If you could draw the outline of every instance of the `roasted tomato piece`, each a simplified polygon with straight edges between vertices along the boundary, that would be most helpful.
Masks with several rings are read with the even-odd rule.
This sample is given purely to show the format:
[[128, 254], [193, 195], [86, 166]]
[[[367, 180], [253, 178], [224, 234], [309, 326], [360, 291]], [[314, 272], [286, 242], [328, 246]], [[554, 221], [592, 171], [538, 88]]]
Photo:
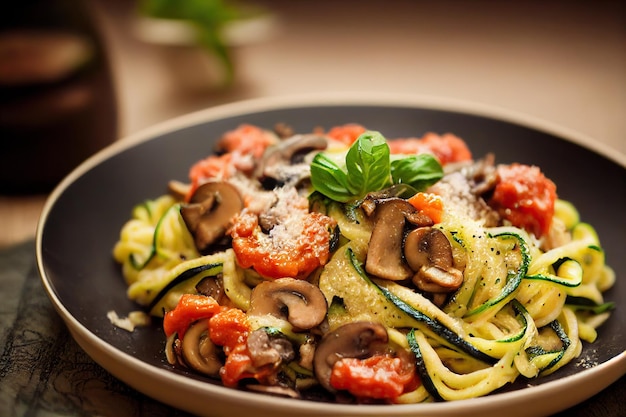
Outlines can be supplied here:
[[337, 141], [343, 143], [347, 145], [352, 145], [357, 139], [360, 135], [366, 132], [366, 128], [363, 125], [351, 123], [346, 125], [336, 126], [332, 128], [327, 132], [327, 136], [328, 136]]
[[274, 134], [253, 125], [243, 124], [236, 129], [226, 132], [219, 141], [217, 145], [218, 155], [211, 155], [197, 162], [190, 168], [189, 175], [191, 186], [187, 196], [187, 200], [202, 183], [211, 180], [224, 180], [229, 178], [237, 172], [249, 172], [253, 170], [255, 161], [260, 158], [268, 147], [276, 143], [278, 139]]
[[335, 389], [348, 391], [357, 397], [364, 398], [387, 399], [393, 399], [416, 386], [417, 380], [413, 367], [403, 363], [400, 358], [383, 355], [375, 355], [365, 359], [351, 358], [344, 358], [335, 363], [332, 370], [330, 383]]
[[181, 339], [191, 324], [196, 321], [209, 318], [220, 311], [221, 307], [214, 298], [202, 295], [192, 294], [183, 294], [176, 306], [173, 310], [167, 312], [164, 317], [163, 323], [164, 333], [168, 336], [176, 332]]
[[274, 227], [269, 233], [265, 233], [258, 224], [258, 217], [250, 212], [246, 212], [237, 217], [231, 232], [233, 249], [236, 255], [239, 265], [244, 268], [253, 268], [264, 277], [271, 278], [289, 277], [294, 278], [305, 278], [318, 267], [326, 264], [330, 256], [330, 249], [331, 231], [336, 225], [335, 221], [331, 218], [319, 213], [295, 213], [283, 222]]
[[273, 133], [256, 126], [248, 124], [243, 124], [235, 129], [225, 133], [219, 141], [217, 146], [219, 151], [224, 152], [237, 152], [243, 155], [250, 155], [256, 158], [260, 158], [269, 146], [277, 142], [277, 138]]
[[446, 134], [440, 135], [433, 133], [427, 133], [421, 138], [409, 138], [392, 140], [388, 142], [392, 154], [414, 154], [429, 153], [434, 155], [439, 161], [443, 165], [454, 162], [467, 161], [472, 160], [472, 155], [464, 140], [452, 134]]
[[538, 167], [516, 163], [509, 165], [498, 165], [497, 170], [497, 182], [492, 196], [489, 201], [489, 205], [496, 209], [501, 216], [511, 222], [514, 226], [522, 228], [532, 233], [537, 237], [541, 237], [549, 231], [554, 213], [555, 202], [557, 198], [556, 185], [542, 173]]

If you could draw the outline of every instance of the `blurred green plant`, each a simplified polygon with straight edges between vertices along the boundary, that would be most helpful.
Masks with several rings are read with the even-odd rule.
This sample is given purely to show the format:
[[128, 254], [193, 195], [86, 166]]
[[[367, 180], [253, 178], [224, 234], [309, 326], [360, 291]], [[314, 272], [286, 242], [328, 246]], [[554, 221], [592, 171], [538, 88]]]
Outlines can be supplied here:
[[243, 3], [224, 0], [139, 0], [139, 12], [145, 16], [154, 18], [184, 21], [191, 25], [195, 30], [197, 43], [215, 56], [223, 65], [225, 72], [225, 85], [232, 84], [235, 74], [235, 68], [230, 49], [223, 36], [224, 27], [234, 21], [250, 17], [260, 12]]

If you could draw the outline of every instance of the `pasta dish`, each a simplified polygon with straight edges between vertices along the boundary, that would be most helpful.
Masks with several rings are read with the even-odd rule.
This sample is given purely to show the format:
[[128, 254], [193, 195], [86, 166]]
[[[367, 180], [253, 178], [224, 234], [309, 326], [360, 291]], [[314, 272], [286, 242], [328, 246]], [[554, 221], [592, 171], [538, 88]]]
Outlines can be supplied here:
[[615, 304], [604, 300], [603, 293], [613, 285], [616, 275], [606, 263], [600, 241], [592, 225], [584, 222], [573, 204], [557, 196], [557, 187], [537, 166], [498, 162], [492, 153], [475, 158], [464, 140], [450, 133], [387, 139], [381, 133], [353, 123], [300, 134], [284, 123], [269, 130], [246, 123], [221, 135], [214, 150], [189, 168], [189, 180], [165, 183], [163, 194], [135, 206], [112, 251], [127, 285], [127, 296], [163, 327], [166, 360], [172, 365], [221, 381], [223, 386], [307, 400], [347, 403], [393, 404], [459, 400], [487, 395], [520, 378], [537, 378], [557, 371], [580, 355], [583, 343], [594, 343], [598, 327], [608, 318]]

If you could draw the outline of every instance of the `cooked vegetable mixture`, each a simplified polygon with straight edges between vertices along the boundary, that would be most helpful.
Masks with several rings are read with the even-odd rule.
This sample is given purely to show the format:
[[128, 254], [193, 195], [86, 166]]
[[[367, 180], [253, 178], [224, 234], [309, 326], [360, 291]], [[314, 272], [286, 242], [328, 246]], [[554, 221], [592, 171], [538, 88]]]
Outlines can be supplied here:
[[428, 133], [423, 136], [388, 140], [380, 133], [355, 123], [298, 134], [282, 123], [271, 130], [244, 124], [222, 135], [214, 152], [191, 167], [188, 181], [171, 181], [165, 194], [135, 206], [113, 251], [128, 286], [128, 296], [163, 324], [167, 362], [222, 381], [224, 386], [302, 399], [348, 403], [408, 403], [458, 400], [486, 395], [519, 378], [534, 378], [554, 372], [581, 354], [582, 342], [594, 342], [597, 328], [608, 318], [613, 305], [602, 298], [616, 277], [606, 264], [598, 237], [591, 225], [582, 222], [574, 205], [558, 198], [556, 185], [535, 166], [497, 163], [493, 153], [475, 159], [465, 142], [455, 135]]

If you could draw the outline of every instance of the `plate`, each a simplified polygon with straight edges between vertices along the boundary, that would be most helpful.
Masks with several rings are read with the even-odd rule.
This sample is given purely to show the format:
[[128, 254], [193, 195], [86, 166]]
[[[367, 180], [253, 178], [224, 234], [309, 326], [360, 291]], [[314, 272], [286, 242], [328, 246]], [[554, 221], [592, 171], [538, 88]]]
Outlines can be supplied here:
[[[522, 378], [498, 393], [481, 398], [455, 402], [389, 406], [330, 404], [281, 398], [229, 389], [168, 365], [163, 354], [164, 336], [157, 324], [130, 333], [113, 326], [106, 317], [109, 309], [123, 315], [139, 308], [126, 298], [126, 286], [111, 253], [121, 227], [129, 218], [131, 209], [136, 203], [164, 194], [168, 180], [187, 180], [189, 166], [212, 151], [216, 138], [244, 122], [271, 129], [277, 123], [286, 122], [299, 132], [353, 122], [381, 131], [387, 137], [418, 136], [428, 131], [453, 133], [465, 139], [476, 158], [493, 151], [498, 162], [536, 164], [557, 184], [559, 196], [573, 202], [579, 210], [583, 220], [595, 225], [606, 253], [607, 261], [619, 274], [626, 270], [626, 259], [623, 255], [623, 240], [626, 222], [622, 209], [626, 206], [626, 158], [575, 132], [524, 116], [478, 104], [422, 97], [357, 94], [333, 94], [252, 100], [209, 109], [178, 118], [119, 141], [88, 159], [61, 182], [51, 195], [43, 210], [36, 238], [37, 258], [43, 284], [52, 302], [78, 343], [92, 358], [116, 377], [138, 390], [162, 402], [199, 415], [240, 415], [250, 410], [256, 416], [369, 416], [383, 413], [388, 416], [479, 416], [505, 412], [508, 416], [547, 415], [565, 409], [594, 395], [626, 373], [626, 315], [620, 313], [621, 305], [600, 330], [597, 343], [587, 344], [579, 358], [550, 376], [527, 381]], [[626, 300], [626, 283], [618, 278], [616, 285], [606, 294], [606, 300]]]

